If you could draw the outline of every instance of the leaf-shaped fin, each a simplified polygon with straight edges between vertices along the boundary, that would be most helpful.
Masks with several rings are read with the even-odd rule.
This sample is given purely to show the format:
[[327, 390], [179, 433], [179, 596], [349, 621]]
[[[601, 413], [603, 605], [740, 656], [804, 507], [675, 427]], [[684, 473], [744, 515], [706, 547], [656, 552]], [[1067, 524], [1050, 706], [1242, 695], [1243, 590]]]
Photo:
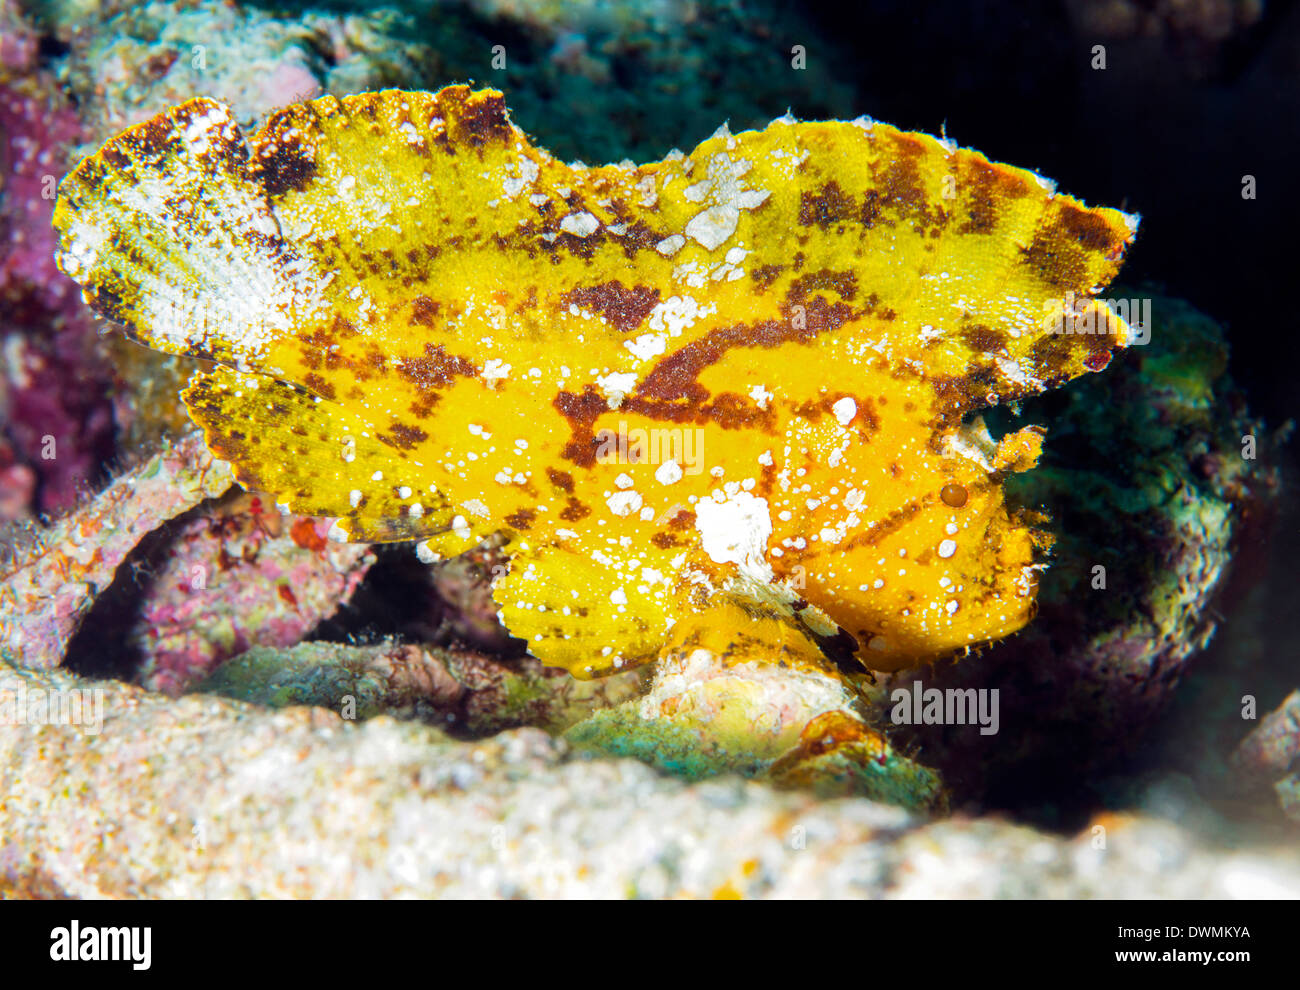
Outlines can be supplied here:
[[[944, 406], [961, 410], [1038, 392], [1102, 364], [1096, 352], [1125, 346], [1130, 340], [1124, 323], [1102, 305], [1101, 333], [1061, 335], [1055, 318], [1068, 306], [1084, 307], [1116, 274], [1138, 221], [1117, 210], [1086, 207], [1032, 172], [989, 161], [977, 151], [870, 121], [797, 123], [782, 119], [759, 132], [720, 136], [703, 143], [683, 162], [658, 165], [659, 213], [694, 220], [700, 195], [717, 197], [721, 189], [748, 188], [768, 197], [760, 208], [738, 211], [733, 235], [721, 247], [744, 245], [735, 262], [749, 277], [738, 282], [753, 296], [748, 324], [702, 340], [696, 362], [729, 346], [760, 346], [778, 336], [833, 337], [869, 343], [875, 351], [934, 381]], [[688, 239], [673, 261], [716, 277], [718, 260]], [[727, 295], [731, 273], [725, 270], [715, 297]]]
[[[417, 294], [410, 287], [440, 283], [461, 269], [472, 273], [472, 262], [502, 257], [501, 237], [521, 242], [510, 202], [524, 191], [523, 175], [537, 176], [541, 166], [562, 183], [571, 172], [532, 144], [509, 120], [502, 94], [493, 90], [472, 91], [466, 86], [449, 86], [435, 93], [386, 90], [343, 97], [329, 96], [277, 110], [253, 139], [250, 166], [265, 190], [283, 231], [319, 270], [340, 272], [342, 285], [362, 284], [374, 304], [409, 303]], [[503, 209], [484, 208], [486, 201], [496, 201]]]
[[64, 272], [82, 284], [86, 300], [104, 316], [126, 327], [130, 335], [155, 349], [245, 363], [263, 352], [270, 339], [320, 317], [326, 277], [311, 268], [282, 237], [263, 187], [247, 169], [247, 146], [227, 107], [200, 97], [124, 131], [83, 162], [61, 183], [53, 221], [63, 234], [57, 260]]
[[550, 665], [564, 667], [581, 679], [622, 669], [654, 658], [681, 607], [674, 594], [675, 574], [646, 567], [638, 573], [620, 569], [601, 553], [594, 556], [558, 545], [520, 551], [512, 558], [509, 572], [495, 581], [492, 591], [504, 623], [511, 633], [527, 641], [531, 653]]
[[[379, 542], [417, 539], [448, 529], [450, 515], [445, 497], [437, 492], [413, 487], [421, 468], [406, 453], [376, 438], [370, 425], [344, 407], [268, 377], [218, 367], [194, 377], [182, 396], [191, 415], [204, 429], [209, 450], [233, 464], [237, 479], [248, 488], [269, 492], [296, 514], [338, 516], [342, 534], [349, 540]], [[343, 493], [342, 510], [336, 493]]]

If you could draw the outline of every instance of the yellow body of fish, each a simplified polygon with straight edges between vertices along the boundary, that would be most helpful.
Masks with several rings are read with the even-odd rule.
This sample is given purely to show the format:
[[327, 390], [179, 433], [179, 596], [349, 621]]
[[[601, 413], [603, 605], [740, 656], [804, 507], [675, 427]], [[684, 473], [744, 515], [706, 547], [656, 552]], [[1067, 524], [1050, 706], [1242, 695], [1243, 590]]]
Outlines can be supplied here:
[[[1001, 477], [1035, 463], [1042, 432], [1028, 427], [993, 444], [973, 412], [1100, 368], [1131, 332], [1094, 297], [1117, 272], [1136, 220], [1056, 194], [1043, 179], [933, 138], [870, 122], [772, 122], [764, 131], [716, 135], [661, 162], [594, 167], [556, 162], [510, 122], [500, 93], [452, 86], [437, 93], [386, 91], [287, 107], [247, 141], [222, 105], [198, 98], [125, 132], [78, 166], [59, 188], [60, 263], [98, 310], [147, 346], [216, 360], [183, 394], [212, 451], [233, 463], [240, 480], [298, 513], [339, 517], [338, 538], [369, 541], [424, 540], [425, 557], [456, 554], [503, 533], [511, 562], [492, 589], [505, 623], [540, 659], [588, 677], [655, 657], [683, 617], [781, 615], [787, 626], [876, 670], [896, 670], [1013, 633], [1031, 616], [1038, 533], [1004, 504]], [[1104, 332], [1061, 333], [1063, 312]]]

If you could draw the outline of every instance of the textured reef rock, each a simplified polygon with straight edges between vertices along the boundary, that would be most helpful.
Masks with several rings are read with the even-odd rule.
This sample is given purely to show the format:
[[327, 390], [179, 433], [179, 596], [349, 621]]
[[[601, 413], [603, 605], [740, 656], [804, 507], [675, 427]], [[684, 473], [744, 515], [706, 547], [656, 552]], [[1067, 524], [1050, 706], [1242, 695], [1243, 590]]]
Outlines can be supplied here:
[[418, 37], [409, 19], [388, 8], [365, 14], [330, 14], [311, 10], [295, 16], [277, 16], [253, 6], [224, 3], [123, 5], [102, 21], [96, 31], [68, 31], [67, 38], [74, 55], [66, 61], [66, 84], [82, 103], [84, 118], [95, 123], [96, 141], [201, 92], [239, 106], [245, 124], [259, 121], [278, 106], [331, 91], [339, 93], [379, 87], [417, 78], [427, 47], [410, 39]]
[[[946, 795], [938, 775], [894, 750], [883, 734], [866, 725], [859, 713], [858, 696], [844, 676], [793, 629], [784, 637], [763, 626], [783, 624], [776, 614], [756, 620], [722, 610], [676, 627], [673, 646], [657, 662], [648, 691], [618, 706], [600, 711], [571, 728], [565, 738], [577, 748], [607, 755], [632, 757], [693, 781], [732, 772], [785, 787], [804, 787], [825, 796], [858, 795], [930, 814], [946, 812]], [[784, 643], [780, 652], [772, 652], [773, 642]]]
[[937, 815], [946, 810], [943, 784], [933, 772], [898, 753], [858, 715], [856, 694], [823, 658], [794, 635], [790, 649], [778, 657], [767, 651], [764, 636], [737, 636], [732, 626], [698, 627], [654, 669], [653, 678], [638, 668], [595, 680], [577, 680], [530, 657], [502, 659], [463, 649], [383, 643], [363, 647], [313, 641], [290, 649], [257, 648], [226, 662], [189, 691], [274, 707], [312, 704], [358, 720], [382, 715], [419, 720], [468, 739], [526, 725], [565, 737], [579, 750], [599, 755], [628, 756], [694, 781], [734, 772], [789, 788], [804, 788], [825, 796], [858, 795]]
[[11, 556], [0, 571], [0, 655], [30, 667], [55, 667], [62, 662], [67, 645], [99, 592], [112, 582], [115, 572], [145, 535], [206, 499], [222, 494], [234, 482], [227, 465], [211, 458], [196, 435], [187, 438], [119, 477], [88, 503], [46, 529], [10, 530], [7, 540]]
[[120, 476], [87, 504], [45, 528], [12, 529], [8, 538], [11, 556], [0, 571], [0, 599], [6, 615], [0, 626], [0, 650], [12, 660], [33, 667], [52, 667], [67, 662], [78, 669], [115, 672], [174, 695], [222, 661], [254, 645], [288, 646], [299, 641], [351, 594], [374, 558], [365, 546], [340, 546], [325, 539], [329, 521], [302, 519], [284, 522], [278, 513], [248, 510], [249, 496], [203, 506], [233, 485], [227, 465], [212, 458], [193, 434]]
[[130, 672], [142, 686], [176, 695], [223, 661], [254, 646], [287, 647], [299, 642], [350, 597], [375, 559], [364, 545], [340, 545], [326, 540], [329, 520], [286, 518], [263, 507], [258, 496], [242, 495], [194, 510], [145, 540], [126, 563], [127, 580], [120, 580], [97, 601], [83, 639], [70, 643], [68, 663], [81, 670]]
[[631, 897], [1279, 897], [1300, 895], [1300, 857], [1293, 845], [1232, 852], [1172, 822], [1141, 816], [1102, 816], [1076, 837], [1060, 837], [993, 820], [923, 824], [903, 811], [862, 799], [824, 801], [730, 778], [688, 785], [631, 760], [573, 759], [545, 733], [525, 728], [473, 743], [458, 743], [429, 727], [380, 718], [355, 726], [321, 709], [264, 710], [211, 696], [172, 700], [118, 683], [76, 680], [63, 673], [22, 671], [0, 665], [0, 695], [73, 688], [103, 689], [101, 732], [78, 726], [13, 726], [0, 733], [0, 830], [8, 839], [0, 850], [0, 892], [12, 896], [236, 897], [548, 896]]
[[71, 146], [84, 138], [77, 115], [61, 92], [52, 76], [41, 70], [32, 53], [35, 39], [7, 33], [5, 43], [21, 50], [0, 59], [0, 151], [5, 168], [0, 178], [4, 209], [0, 216], [0, 298], [11, 308], [26, 302], [50, 311], [59, 311], [65, 302], [76, 299], [76, 289], [60, 276], [54, 262], [58, 234], [49, 225], [54, 205], [53, 184], [68, 170]]
[[1271, 787], [1284, 814], [1293, 822], [1300, 825], [1300, 689], [1287, 696], [1282, 705], [1262, 719], [1258, 727], [1247, 736], [1232, 754], [1231, 765], [1238, 775], [1237, 787], [1245, 791], [1262, 786]]
[[528, 657], [507, 661], [461, 649], [386, 643], [364, 646], [311, 642], [287, 650], [260, 646], [223, 664], [206, 680], [192, 687], [192, 693], [216, 695], [277, 708], [298, 705], [319, 706], [361, 721], [381, 715], [419, 720], [459, 736], [477, 738], [526, 725], [558, 735], [594, 712], [627, 700], [642, 691], [642, 678], [637, 670], [594, 681], [577, 681]]
[[[923, 758], [946, 769], [978, 795], [988, 786], [1059, 787], [1129, 751], [1167, 706], [1188, 664], [1208, 643], [1220, 618], [1212, 606], [1223, 595], [1235, 550], [1264, 536], [1279, 483], [1278, 452], [1287, 431], [1271, 434], [1248, 414], [1226, 371], [1227, 351], [1219, 325], [1179, 300], [1121, 289], [1114, 294], [1151, 299], [1150, 343], [1130, 350], [1101, 376], [1080, 381], [1057, 396], [1024, 404], [1022, 417], [1050, 424], [1043, 464], [1012, 482], [1012, 498], [1050, 513], [1056, 538], [1049, 567], [1040, 579], [1038, 615], [1020, 635], [991, 647], [974, 662], [936, 666], [923, 677], [926, 688], [999, 688], [1002, 731], [984, 739], [961, 726], [905, 730], [921, 747]], [[1236, 709], [1240, 693], [1222, 692], [1225, 707]], [[905, 673], [896, 680], [907, 688], [914, 678]]]

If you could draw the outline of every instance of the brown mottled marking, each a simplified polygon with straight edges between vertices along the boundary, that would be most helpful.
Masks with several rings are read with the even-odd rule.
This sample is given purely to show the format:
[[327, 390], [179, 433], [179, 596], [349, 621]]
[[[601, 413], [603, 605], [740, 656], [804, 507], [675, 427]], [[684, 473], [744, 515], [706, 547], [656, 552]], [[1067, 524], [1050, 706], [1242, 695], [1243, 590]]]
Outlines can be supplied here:
[[522, 531], [528, 530], [535, 519], [536, 511], [531, 509], [521, 509], [516, 512], [505, 517], [505, 521], [508, 525], [517, 530]]
[[572, 496], [566, 500], [566, 507], [559, 514], [560, 519], [569, 522], [576, 522], [590, 515], [591, 509]]
[[1115, 236], [1111, 228], [1102, 217], [1091, 212], [1071, 205], [1062, 205], [1059, 213], [1061, 222], [1069, 234], [1086, 249], [1094, 251], [1109, 251], [1120, 239]]
[[709, 394], [696, 380], [703, 369], [719, 361], [729, 348], [750, 346], [775, 347], [799, 334], [787, 322], [769, 320], [753, 325], [741, 324], [715, 329], [699, 340], [679, 348], [661, 359], [638, 387], [637, 395], [666, 400], [686, 398], [702, 402]]
[[1030, 192], [1025, 182], [1018, 177], [979, 160], [967, 158], [958, 181], [960, 187], [966, 190], [967, 217], [957, 233], [992, 233], [1007, 201], [1021, 198]]
[[306, 188], [316, 176], [317, 168], [313, 148], [305, 142], [302, 134], [298, 129], [299, 108], [289, 107], [272, 115], [261, 133], [252, 164], [252, 174], [271, 197], [280, 197], [289, 191], [299, 192]]
[[880, 302], [878, 294], [873, 292], [867, 298], [865, 302], [864, 311], [881, 319], [887, 321], [892, 321], [898, 317], [896, 311], [889, 307], [880, 307]]
[[860, 222], [868, 229], [872, 228], [880, 220], [881, 206], [881, 198], [879, 192], [873, 189], [865, 193], [859, 216]]
[[431, 327], [435, 326], [435, 320], [441, 307], [439, 303], [422, 294], [415, 297], [412, 303], [412, 312], [411, 323]]
[[[833, 332], [837, 330], [857, 315], [852, 307], [843, 302], [829, 303], [821, 296], [814, 296], [802, 304], [806, 326], [799, 334], [798, 340], [807, 340], [822, 333]], [[787, 320], [792, 321], [795, 314], [793, 306], [782, 306], [782, 311]]]
[[555, 408], [572, 424], [581, 423], [592, 424], [606, 407], [605, 401], [592, 386], [586, 385], [582, 393], [578, 394], [562, 391], [558, 393], [553, 401]]
[[[165, 168], [165, 160], [169, 153], [180, 150], [180, 138], [177, 130], [186, 127], [196, 114], [195, 108], [182, 107], [177, 109], [175, 116], [176, 126], [164, 115], [157, 116], [129, 131], [122, 139], [122, 146], [139, 165], [159, 169]], [[223, 148], [227, 142], [222, 141]]]
[[390, 427], [388, 433], [376, 433], [377, 439], [390, 446], [403, 450], [409, 450], [428, 439], [428, 434], [419, 428], [398, 422], [394, 422]]
[[840, 546], [846, 551], [862, 546], [873, 546], [886, 537], [908, 524], [921, 510], [921, 503], [914, 498], [901, 508], [889, 513], [878, 525], [856, 535]]
[[[601, 245], [610, 238], [603, 225], [594, 233], [581, 237], [562, 230], [555, 239], [554, 246], [558, 248], [562, 247], [575, 256], [589, 261]], [[581, 212], [580, 208], [574, 207], [573, 212]]]
[[858, 410], [857, 418], [859, 433], [874, 434], [880, 430], [880, 421], [875, 402], [871, 397], [856, 397], [856, 403]]
[[832, 180], [822, 186], [818, 193], [805, 192], [801, 194], [798, 223], [803, 226], [816, 225], [824, 231], [830, 224], [852, 219], [855, 211], [852, 198], [844, 192], [836, 181]]
[[829, 406], [819, 402], [813, 401], [806, 401], [794, 407], [794, 413], [799, 417], [810, 422], [817, 422], [828, 409], [829, 411]]
[[1087, 289], [1087, 257], [1070, 234], [1062, 228], [1039, 229], [1030, 247], [1021, 249], [1023, 260], [1043, 281], [1061, 291], [1072, 289], [1079, 291]]
[[88, 288], [90, 300], [95, 309], [108, 319], [114, 322], [127, 327], [134, 334], [136, 330], [135, 325], [127, 318], [127, 309], [124, 297], [106, 284], [101, 282]]
[[463, 105], [456, 120], [456, 126], [459, 138], [478, 148], [492, 141], [504, 142], [509, 140], [513, 134], [513, 129], [509, 122], [507, 110], [503, 95], [493, 94], [477, 99], [467, 100]]
[[622, 248], [626, 257], [632, 260], [637, 250], [651, 249], [664, 238], [663, 232], [653, 230], [642, 220], [637, 220], [633, 225], [629, 227], [621, 237], [615, 240]]
[[667, 523], [669, 529], [676, 530], [689, 530], [694, 529], [697, 519], [696, 514], [690, 510], [680, 509]]
[[312, 373], [308, 373], [304, 378], [304, 383], [309, 390], [325, 399], [329, 400], [333, 400], [335, 396], [335, 391], [333, 386], [319, 375]]
[[881, 206], [895, 212], [901, 217], [920, 221], [928, 224], [941, 225], [945, 219], [930, 213], [924, 188], [921, 182], [918, 160], [925, 152], [925, 147], [917, 139], [899, 135], [892, 140], [893, 148], [891, 153], [887, 151], [888, 163], [881, 172], [875, 175], [876, 185], [882, 197]]
[[713, 402], [701, 409], [701, 413], [724, 429], [762, 429], [770, 432], [774, 426], [775, 418], [772, 411], [759, 409], [755, 402], [749, 398], [733, 392], [723, 392], [716, 396]]
[[574, 489], [574, 480], [572, 475], [567, 472], [561, 471], [551, 467], [547, 467], [546, 472], [549, 479], [557, 488], [568, 493], [572, 493]]
[[759, 266], [751, 270], [750, 275], [760, 293], [764, 292], [775, 280], [785, 268], [785, 265], [774, 264]]
[[367, 367], [373, 372], [381, 374], [385, 373], [387, 368], [387, 355], [376, 346], [370, 345], [366, 349], [362, 359]]
[[972, 350], [980, 352], [1006, 352], [1009, 334], [1005, 331], [980, 324], [975, 324], [961, 330], [959, 336]]
[[[634, 464], [642, 462], [644, 456], [639, 441], [632, 441], [627, 443], [627, 461]], [[595, 435], [598, 446], [607, 447], [618, 442], [618, 435], [615, 430], [604, 429]], [[615, 463], [606, 458], [600, 463]], [[622, 407], [628, 409], [626, 404]]]
[[114, 171], [124, 171], [130, 168], [131, 160], [124, 150], [126, 146], [123, 141], [113, 141], [103, 147], [99, 153], [102, 158]]
[[572, 289], [561, 298], [564, 306], [573, 305], [598, 312], [621, 332], [628, 332], [640, 326], [654, 307], [660, 302], [660, 289], [642, 285], [627, 288], [618, 279], [600, 284]]
[[406, 358], [397, 369], [399, 374], [422, 390], [431, 390], [449, 385], [455, 376], [472, 377], [478, 373], [474, 364], [460, 355], [448, 355], [443, 346], [426, 343], [423, 358]]
[[1097, 350], [1090, 354], [1084, 359], [1083, 363], [1090, 371], [1097, 372], [1103, 370], [1108, 366], [1112, 356], [1112, 352], [1108, 349], [1104, 350]]
[[593, 467], [596, 462], [595, 456], [598, 442], [593, 432], [593, 425], [598, 417], [608, 406], [592, 385], [586, 385], [581, 395], [563, 391], [557, 394], [552, 404], [570, 424], [572, 437], [561, 453], [564, 458], [581, 467]]
[[851, 270], [837, 271], [823, 269], [796, 278], [790, 285], [786, 298], [789, 305], [801, 305], [812, 291], [833, 291], [843, 299], [850, 300], [857, 296], [857, 274]]
[[941, 415], [956, 409], [962, 409], [981, 404], [964, 377], [958, 376], [938, 375], [927, 379], [935, 394], [937, 407]]

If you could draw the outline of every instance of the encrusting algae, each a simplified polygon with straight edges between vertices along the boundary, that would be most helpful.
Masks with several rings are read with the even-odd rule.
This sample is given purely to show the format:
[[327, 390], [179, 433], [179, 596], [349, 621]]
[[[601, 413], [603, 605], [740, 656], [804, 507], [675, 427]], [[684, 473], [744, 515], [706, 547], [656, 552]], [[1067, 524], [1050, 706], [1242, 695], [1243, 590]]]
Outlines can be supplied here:
[[[214, 454], [231, 462], [240, 481], [296, 513], [340, 517], [334, 535], [350, 541], [421, 540], [424, 559], [458, 554], [503, 533], [511, 563], [493, 585], [504, 623], [541, 659], [585, 678], [656, 657], [685, 617], [739, 626], [755, 618], [874, 670], [897, 670], [1009, 635], [1030, 619], [1041, 534], [1003, 503], [1002, 477], [1035, 464], [1042, 432], [1030, 426], [993, 443], [974, 412], [1097, 371], [1133, 334], [1096, 296], [1117, 273], [1137, 219], [1055, 194], [1050, 182], [941, 140], [865, 120], [805, 123], [782, 117], [760, 132], [718, 132], [691, 152], [642, 166], [562, 164], [511, 124], [500, 92], [452, 86], [435, 93], [387, 91], [287, 106], [247, 141], [224, 105], [198, 98], [119, 134], [63, 181], [54, 219], [63, 235], [59, 263], [95, 309], [149, 347], [218, 362], [192, 379], [183, 398]], [[1059, 332], [1062, 306], [1102, 329], [1089, 335]]]

